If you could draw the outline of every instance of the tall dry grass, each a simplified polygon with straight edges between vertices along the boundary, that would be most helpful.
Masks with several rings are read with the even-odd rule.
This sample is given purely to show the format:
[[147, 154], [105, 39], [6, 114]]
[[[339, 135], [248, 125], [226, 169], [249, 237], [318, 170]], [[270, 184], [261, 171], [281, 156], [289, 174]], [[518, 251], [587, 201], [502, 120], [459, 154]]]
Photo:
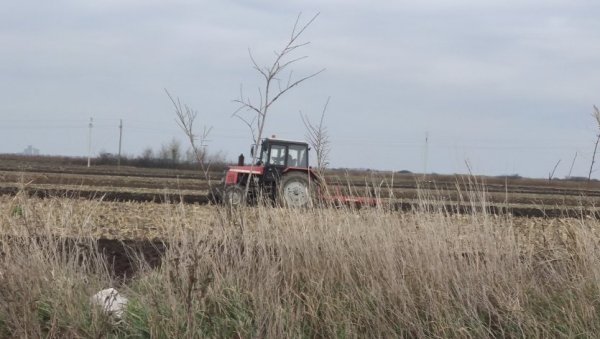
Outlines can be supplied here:
[[[229, 210], [215, 207], [203, 220], [191, 219], [185, 205], [170, 211], [171, 231], [163, 239], [169, 246], [160, 269], [142, 268], [135, 278], [124, 282], [113, 281], [106, 264], [93, 252], [94, 242], [82, 232], [75, 247], [52, 235], [52, 228], [39, 223], [48, 213], [69, 215], [69, 203], [54, 205], [53, 211], [32, 209], [28, 198], [20, 197], [1, 209], [4, 235], [0, 239], [0, 336], [7, 337], [147, 337], [167, 338], [190, 337], [449, 337], [593, 337], [600, 331], [599, 294], [600, 279], [599, 222], [591, 219], [547, 220], [552, 227], [527, 228], [511, 217], [489, 215], [483, 211], [465, 215], [450, 215], [440, 208], [399, 213], [379, 208], [357, 210], [346, 208], [324, 208], [304, 210], [258, 207]], [[113, 319], [88, 303], [91, 294], [111, 285], [131, 300], [122, 320]]]

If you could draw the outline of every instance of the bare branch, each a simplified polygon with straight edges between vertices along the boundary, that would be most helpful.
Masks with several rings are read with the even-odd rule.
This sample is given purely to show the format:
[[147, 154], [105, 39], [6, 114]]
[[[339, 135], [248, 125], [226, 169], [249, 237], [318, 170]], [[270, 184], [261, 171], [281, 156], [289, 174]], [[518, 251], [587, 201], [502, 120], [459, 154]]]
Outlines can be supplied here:
[[569, 172], [567, 176], [567, 179], [571, 177], [573, 168], [577, 157], [578, 156], [578, 152], [575, 152], [575, 154], [572, 161], [572, 164], [571, 164]]
[[260, 102], [260, 109], [258, 109], [262, 112], [263, 107], [264, 109], [264, 104], [263, 100], [264, 100], [262, 95], [262, 91], [260, 87], [258, 87], [258, 91]]
[[316, 13], [295, 35], [294, 36], [294, 32], [296, 32], [297, 26], [301, 16], [301, 13], [299, 13], [293, 29], [292, 34], [291, 42], [295, 41], [312, 23], [318, 17], [320, 13]]
[[278, 71], [280, 72], [284, 70], [285, 68], [294, 63], [304, 59], [308, 58], [308, 56], [303, 56], [298, 58], [297, 58], [284, 63], [280, 66], [278, 67]]
[[[188, 140], [198, 163], [206, 179], [210, 183], [210, 179], [209, 175], [210, 163], [206, 163], [206, 152], [205, 148], [208, 137], [213, 127], [203, 127], [203, 132], [199, 138], [194, 133], [194, 123], [197, 117], [197, 112], [186, 105], [182, 105], [179, 98], [175, 99], [165, 88], [166, 93], [173, 105], [175, 110], [176, 120], [177, 125], [182, 129]], [[201, 149], [197, 148], [197, 142], [199, 140]]]
[[324, 172], [329, 163], [330, 144], [329, 135], [325, 125], [324, 124], [324, 119], [330, 99], [329, 96], [323, 108], [318, 125], [314, 125], [306, 115], [300, 115], [307, 131], [306, 136], [308, 142], [315, 151], [317, 159], [317, 173], [324, 179]]
[[291, 46], [287, 47], [286, 52], [290, 52], [295, 49], [302, 47], [303, 47], [310, 44], [310, 41], [309, 41], [307, 42], [306, 42], [294, 45], [289, 45]]
[[253, 144], [254, 143], [256, 143], [256, 129], [254, 125], [255, 125], [256, 120], [256, 116], [253, 117], [251, 121], [249, 121], [243, 117], [238, 115], [235, 116], [243, 122], [243, 123], [247, 125], [247, 126], [250, 130], [252, 137]]
[[323, 108], [319, 125], [319, 127], [323, 126], [323, 123], [326, 111], [328, 107], [331, 97], [329, 96]]
[[[595, 163], [595, 159], [598, 147], [598, 145], [600, 141], [600, 132], [598, 132], [595, 144], [589, 171], [588, 176], [588, 182], [590, 182], [593, 169]], [[594, 104], [593, 108], [594, 110], [592, 115], [593, 115], [599, 128], [600, 130], [600, 111]]]
[[592, 156], [592, 158], [588, 175], [588, 182], [591, 181], [591, 175], [593, 172], [593, 168], [595, 163], [595, 159], [598, 147], [598, 145], [600, 141], [600, 134], [598, 134], [595, 143], [594, 150]]
[[291, 83], [292, 79], [293, 71], [290, 71], [289, 74], [287, 82], [286, 87], [289, 87]]
[[240, 111], [245, 109], [248, 110], [255, 111], [257, 114], [262, 115], [263, 113], [260, 109], [256, 107], [249, 103], [245, 102], [241, 100], [233, 100], [233, 102], [240, 104], [240, 106], [232, 115], [232, 116], [236, 116], [236, 114]]
[[291, 34], [290, 41], [293, 41], [295, 38], [295, 33], [300, 19], [302, 14], [302, 12], [299, 12], [293, 27]]
[[258, 65], [253, 56], [250, 49], [248, 49], [249, 56], [253, 65], [255, 70], [256, 70], [266, 78], [268, 76], [266, 72]]
[[549, 173], [549, 181], [553, 180], [554, 174], [557, 168], [561, 161], [561, 160], [560, 158], [553, 168], [554, 169], [550, 172]]
[[277, 94], [267, 103], [267, 107], [271, 106], [276, 100], [288, 91], [293, 88], [305, 81], [316, 76], [324, 71], [325, 71], [325, 69], [321, 69], [321, 70], [310, 75], [300, 79], [288, 86]]

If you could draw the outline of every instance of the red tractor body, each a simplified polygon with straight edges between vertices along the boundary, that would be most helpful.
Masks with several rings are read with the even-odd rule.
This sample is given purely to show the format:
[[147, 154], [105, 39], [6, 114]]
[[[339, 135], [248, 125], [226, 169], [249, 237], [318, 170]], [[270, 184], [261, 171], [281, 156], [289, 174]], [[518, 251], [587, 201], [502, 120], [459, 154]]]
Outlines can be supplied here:
[[263, 140], [256, 164], [233, 166], [228, 168], [220, 185], [213, 190], [213, 195], [216, 200], [232, 205], [236, 205], [245, 202], [255, 202], [259, 197], [268, 198], [287, 206], [304, 207], [312, 203], [317, 191], [318, 178], [316, 174], [309, 166], [309, 149], [308, 144], [304, 142], [268, 138]]

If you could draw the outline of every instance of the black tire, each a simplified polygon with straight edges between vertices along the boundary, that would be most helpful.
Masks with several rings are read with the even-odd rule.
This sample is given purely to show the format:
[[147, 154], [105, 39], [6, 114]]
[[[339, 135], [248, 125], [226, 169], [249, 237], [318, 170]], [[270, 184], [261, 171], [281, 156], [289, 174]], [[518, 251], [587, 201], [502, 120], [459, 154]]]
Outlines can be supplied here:
[[225, 188], [222, 195], [222, 203], [227, 206], [234, 207], [241, 206], [245, 202], [244, 193], [244, 189], [238, 185], [232, 185]]
[[283, 206], [295, 208], [303, 208], [312, 206], [315, 196], [315, 183], [309, 182], [309, 174], [300, 172], [290, 172], [283, 175], [279, 184], [277, 200], [280, 205]]

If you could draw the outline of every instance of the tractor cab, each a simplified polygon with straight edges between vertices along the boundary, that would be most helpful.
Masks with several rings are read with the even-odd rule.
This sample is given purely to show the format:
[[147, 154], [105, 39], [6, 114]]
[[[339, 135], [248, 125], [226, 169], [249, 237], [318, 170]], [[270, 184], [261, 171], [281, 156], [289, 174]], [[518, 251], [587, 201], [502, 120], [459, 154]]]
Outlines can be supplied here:
[[279, 139], [268, 138], [263, 140], [261, 147], [261, 152], [256, 165], [262, 166], [266, 166], [304, 168], [308, 168], [308, 158], [309, 148], [307, 143], [298, 141], [281, 140]]
[[309, 148], [307, 143], [298, 141], [293, 141], [269, 138], [263, 140], [261, 147], [261, 153], [256, 165], [263, 167], [263, 175], [257, 178], [262, 181], [262, 185], [273, 186], [280, 180], [284, 173], [289, 171], [308, 170], [308, 158]]

